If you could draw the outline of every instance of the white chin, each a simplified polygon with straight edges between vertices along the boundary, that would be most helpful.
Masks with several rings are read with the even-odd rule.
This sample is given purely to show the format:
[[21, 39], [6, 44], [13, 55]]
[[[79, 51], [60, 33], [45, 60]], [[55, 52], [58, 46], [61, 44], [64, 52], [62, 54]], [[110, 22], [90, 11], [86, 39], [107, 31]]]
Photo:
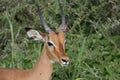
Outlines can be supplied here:
[[62, 67], [64, 67], [68, 66], [68, 64], [61, 64]]
[[54, 60], [50, 60], [50, 61], [53, 65], [55, 62]]

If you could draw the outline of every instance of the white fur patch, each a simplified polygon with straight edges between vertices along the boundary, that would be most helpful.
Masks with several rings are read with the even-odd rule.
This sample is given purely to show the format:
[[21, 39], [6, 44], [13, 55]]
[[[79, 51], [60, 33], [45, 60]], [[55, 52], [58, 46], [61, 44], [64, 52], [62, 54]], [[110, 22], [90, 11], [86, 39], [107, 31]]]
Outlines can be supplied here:
[[50, 61], [53, 65], [55, 62], [54, 60], [50, 60]]

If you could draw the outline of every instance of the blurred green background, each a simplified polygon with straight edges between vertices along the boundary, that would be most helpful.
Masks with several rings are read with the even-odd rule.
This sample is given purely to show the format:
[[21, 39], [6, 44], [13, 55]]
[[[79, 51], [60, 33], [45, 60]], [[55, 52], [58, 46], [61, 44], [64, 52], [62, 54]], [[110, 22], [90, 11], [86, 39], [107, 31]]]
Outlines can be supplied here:
[[[61, 0], [62, 6], [64, 7], [64, 11], [66, 15], [68, 27], [66, 33], [65, 31], [67, 43], [66, 44], [66, 51], [67, 53], [70, 58], [70, 63], [68, 67], [63, 68], [57, 63], [55, 64], [53, 73], [52, 78], [52, 80], [120, 80], [120, 0]], [[30, 27], [36, 29], [38, 29], [44, 32], [45, 32], [40, 22], [38, 14], [36, 11], [35, 3], [38, 3], [43, 9], [44, 7], [44, 12], [43, 10], [45, 20], [50, 27], [51, 29], [56, 30], [60, 24], [61, 18], [57, 0], [0, 0], [0, 67], [11, 68], [18, 68], [29, 69], [33, 66], [41, 52], [43, 45], [43, 43], [36, 41], [31, 40], [28, 38], [24, 29], [26, 27]], [[45, 7], [46, 4], [50, 4], [49, 5]]]

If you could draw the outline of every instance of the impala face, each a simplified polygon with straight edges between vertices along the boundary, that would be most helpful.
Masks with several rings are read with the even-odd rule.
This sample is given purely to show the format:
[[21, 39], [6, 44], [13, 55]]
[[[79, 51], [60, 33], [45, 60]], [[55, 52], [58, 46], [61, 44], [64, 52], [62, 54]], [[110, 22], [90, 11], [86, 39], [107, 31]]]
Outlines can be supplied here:
[[53, 32], [53, 31], [48, 34], [43, 33], [39, 31], [31, 29], [30, 28], [27, 32], [28, 36], [33, 39], [36, 40], [40, 40], [45, 42], [45, 46], [46, 52], [49, 58], [52, 63], [57, 62], [58, 62], [63, 66], [65, 66], [69, 64], [69, 59], [66, 54], [65, 51], [65, 40], [66, 42], [63, 31], [55, 32]]
[[65, 41], [66, 41], [64, 37], [64, 33], [61, 31], [59, 32], [55, 33], [57, 32], [52, 32], [48, 34], [48, 38], [46, 43], [47, 45], [47, 47], [46, 47], [48, 51], [48, 55], [51, 61], [53, 62], [57, 61], [58, 62], [63, 66], [70, 64], [69, 63], [69, 59], [66, 54], [65, 51]]
[[38, 9], [40, 19], [43, 26], [47, 33], [48, 31], [48, 34], [43, 33], [40, 31], [35, 30], [28, 28], [26, 28], [28, 36], [31, 38], [33, 38], [35, 40], [40, 40], [45, 42], [45, 44], [46, 52], [49, 58], [52, 63], [57, 62], [58, 62], [63, 66], [68, 65], [69, 63], [69, 59], [66, 54], [65, 51], [65, 41], [66, 41], [64, 36], [64, 32], [67, 26], [66, 24], [65, 17], [62, 6], [61, 5], [60, 0], [58, 0], [59, 6], [61, 12], [62, 22], [60, 26], [56, 32], [52, 31], [47, 25], [44, 20], [42, 15], [41, 8], [40, 10], [38, 5], [36, 5], [37, 7], [37, 11]]

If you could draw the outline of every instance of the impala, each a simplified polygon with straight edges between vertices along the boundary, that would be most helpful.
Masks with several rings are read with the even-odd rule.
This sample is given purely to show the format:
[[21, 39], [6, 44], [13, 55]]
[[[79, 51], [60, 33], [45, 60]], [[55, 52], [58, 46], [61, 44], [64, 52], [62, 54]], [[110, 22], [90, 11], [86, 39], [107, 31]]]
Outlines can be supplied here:
[[29, 37], [35, 40], [39, 40], [44, 42], [44, 46], [42, 52], [33, 68], [28, 70], [16, 69], [0, 68], [0, 80], [49, 80], [51, 79], [51, 75], [53, 70], [53, 64], [56, 62], [60, 63], [63, 66], [65, 66], [69, 64], [69, 59], [65, 52], [65, 41], [64, 32], [67, 26], [66, 25], [65, 16], [63, 10], [63, 9], [59, 0], [58, 1], [61, 13], [62, 21], [62, 23], [59, 28], [58, 28], [56, 32], [53, 31], [48, 27], [43, 18], [41, 10], [40, 11], [39, 6], [37, 6], [37, 10], [38, 10], [41, 22], [44, 27], [44, 28], [48, 34], [43, 33], [40, 31], [29, 28], [26, 28], [27, 33], [28, 37]]

